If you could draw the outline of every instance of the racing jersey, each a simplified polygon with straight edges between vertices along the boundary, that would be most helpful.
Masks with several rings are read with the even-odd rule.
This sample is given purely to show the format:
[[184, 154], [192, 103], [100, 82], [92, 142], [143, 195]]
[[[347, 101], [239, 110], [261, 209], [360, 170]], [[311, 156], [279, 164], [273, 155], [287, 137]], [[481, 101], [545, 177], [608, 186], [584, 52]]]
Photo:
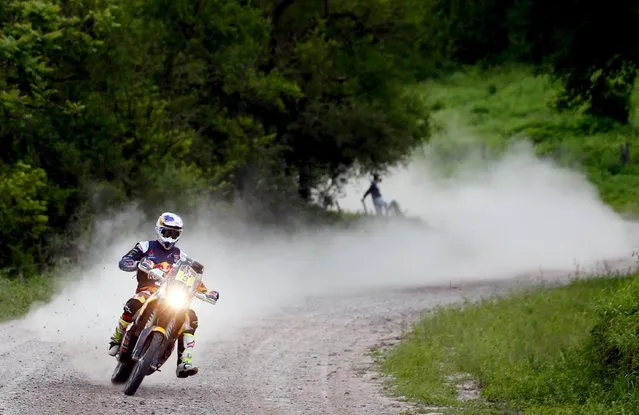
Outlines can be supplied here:
[[[154, 268], [161, 268], [166, 271], [166, 268], [179, 260], [189, 258], [181, 249], [175, 246], [168, 250], [165, 249], [155, 240], [137, 242], [130, 251], [123, 256], [119, 262], [119, 268], [124, 271], [129, 272], [137, 271], [138, 291], [146, 287], [155, 286], [157, 282], [146, 273], [137, 268], [138, 262], [146, 258], [154, 262]], [[202, 273], [204, 267], [199, 262], [195, 262], [192, 267], [197, 273]], [[208, 288], [201, 281], [197, 290], [201, 292], [208, 292]]]

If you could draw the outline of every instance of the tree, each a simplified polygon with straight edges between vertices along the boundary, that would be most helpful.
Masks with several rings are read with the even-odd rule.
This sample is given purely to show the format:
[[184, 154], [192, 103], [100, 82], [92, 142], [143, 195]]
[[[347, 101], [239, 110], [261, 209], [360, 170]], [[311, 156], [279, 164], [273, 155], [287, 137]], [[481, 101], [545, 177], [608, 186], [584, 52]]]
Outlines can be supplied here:
[[0, 264], [12, 271], [17, 271], [21, 274], [24, 270], [33, 271], [34, 260], [42, 260], [42, 237], [47, 229], [48, 222], [47, 211], [47, 203], [43, 198], [47, 180], [45, 171], [39, 168], [35, 168], [20, 161], [12, 166], [0, 165], [0, 226], [4, 248], [0, 252]]
[[583, 0], [560, 2], [548, 0], [489, 0], [480, 2], [469, 0], [432, 0], [435, 4], [432, 14], [438, 15], [442, 24], [434, 30], [440, 33], [437, 49], [450, 52], [444, 55], [461, 64], [520, 62], [535, 64], [541, 72], [549, 73], [563, 84], [563, 91], [556, 104], [560, 108], [583, 107], [591, 115], [610, 119], [627, 124], [630, 110], [630, 97], [634, 86], [639, 58], [639, 47], [634, 40], [633, 28], [639, 24], [639, 9], [632, 3], [615, 0], [611, 3], [602, 4]]
[[633, 28], [639, 24], [639, 10], [634, 4], [617, 0], [602, 5], [582, 0], [558, 3], [547, 0], [535, 2], [532, 17], [531, 40], [540, 43], [540, 47], [550, 52], [550, 62], [554, 76], [563, 82], [565, 89], [559, 101], [560, 106], [565, 107], [585, 106], [590, 114], [608, 118], [623, 123], [628, 123], [630, 107], [630, 98], [634, 85], [639, 57], [639, 47], [635, 42]]
[[400, 46], [410, 44], [406, 28], [414, 26], [414, 21], [408, 21], [408, 8], [381, 0], [371, 1], [352, 0], [345, 2], [281, 0], [273, 3], [269, 10], [273, 27], [269, 43], [270, 57], [266, 70], [282, 72], [299, 86], [304, 96], [286, 102], [288, 113], [274, 124], [279, 142], [285, 146], [284, 158], [290, 173], [298, 177], [300, 195], [305, 199], [309, 199], [312, 188], [327, 178], [336, 179], [350, 173], [357, 166], [364, 170], [382, 169], [400, 161], [428, 137], [429, 125], [426, 111], [419, 98], [404, 86], [411, 78], [411, 70], [401, 60]]
[[[8, 236], [0, 226], [0, 238], [22, 248], [0, 259], [25, 272], [31, 263], [46, 264], [54, 257], [67, 254], [69, 243], [57, 243], [71, 223], [118, 208], [125, 200], [142, 200], [144, 210], [156, 209], [158, 200], [188, 209], [200, 195], [255, 198], [273, 210], [281, 200], [298, 200], [297, 189], [305, 201], [322, 182], [373, 169], [380, 170], [401, 161], [429, 135], [429, 121], [419, 94], [404, 85], [436, 66], [414, 52], [431, 52], [422, 23], [432, 4], [411, 0], [397, 2], [352, 0], [345, 2], [283, 0], [260, 3], [237, 0], [150, 0], [143, 2], [123, 2], [115, 0], [11, 0], [0, 3], [0, 138], [4, 146], [0, 156], [0, 175], [8, 186], [1, 213], [27, 220], [29, 231]], [[26, 186], [21, 201], [14, 189]], [[22, 259], [15, 252], [27, 252]]]

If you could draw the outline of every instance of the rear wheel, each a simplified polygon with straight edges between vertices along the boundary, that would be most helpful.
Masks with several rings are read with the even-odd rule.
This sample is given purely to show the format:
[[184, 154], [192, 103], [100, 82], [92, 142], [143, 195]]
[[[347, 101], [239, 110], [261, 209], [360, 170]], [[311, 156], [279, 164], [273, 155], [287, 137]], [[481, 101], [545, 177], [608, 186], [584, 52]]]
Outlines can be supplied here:
[[130, 396], [135, 394], [145, 376], [149, 373], [150, 366], [155, 363], [157, 363], [164, 337], [160, 332], [153, 332], [150, 340], [148, 340], [148, 346], [140, 358], [135, 364], [131, 373], [124, 387], [124, 393]]

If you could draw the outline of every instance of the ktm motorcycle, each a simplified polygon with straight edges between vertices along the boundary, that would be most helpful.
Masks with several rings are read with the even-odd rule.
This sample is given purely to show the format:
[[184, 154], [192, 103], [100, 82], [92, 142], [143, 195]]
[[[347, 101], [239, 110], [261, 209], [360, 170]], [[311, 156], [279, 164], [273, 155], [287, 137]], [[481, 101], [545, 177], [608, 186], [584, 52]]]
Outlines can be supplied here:
[[118, 362], [111, 378], [113, 384], [124, 384], [124, 393], [130, 396], [135, 394], [145, 377], [159, 370], [172, 353], [176, 342], [182, 332], [192, 300], [195, 298], [211, 304], [216, 304], [215, 300], [197, 291], [202, 278], [193, 268], [195, 261], [189, 258], [179, 260], [169, 267], [167, 271], [157, 268], [150, 270], [143, 269], [143, 264], [138, 264], [138, 268], [152, 275], [159, 282], [160, 288], [149, 297], [135, 315], [123, 338], [117, 358]]

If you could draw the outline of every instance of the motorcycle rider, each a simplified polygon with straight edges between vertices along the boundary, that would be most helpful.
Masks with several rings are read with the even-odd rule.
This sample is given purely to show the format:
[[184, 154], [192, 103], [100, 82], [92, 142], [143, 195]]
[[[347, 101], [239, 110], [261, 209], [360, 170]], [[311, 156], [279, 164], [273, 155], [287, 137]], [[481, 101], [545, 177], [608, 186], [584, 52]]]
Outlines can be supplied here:
[[380, 215], [384, 213], [388, 214], [388, 206], [387, 202], [383, 198], [379, 189], [379, 185], [382, 180], [379, 174], [375, 173], [368, 189], [364, 194], [362, 198], [362, 202], [364, 202], [366, 197], [370, 194], [376, 211], [377, 215]]
[[[165, 271], [180, 258], [185, 259], [189, 257], [175, 245], [181, 237], [183, 230], [183, 222], [179, 215], [170, 212], [166, 212], [161, 214], [155, 223], [156, 240], [143, 241], [139, 242], [126, 254], [122, 257], [119, 263], [119, 268], [124, 271], [129, 272], [137, 271], [137, 285], [136, 294], [126, 302], [123, 313], [120, 318], [109, 344], [108, 354], [116, 357], [125, 332], [133, 317], [150, 295], [157, 291], [159, 287], [155, 278], [149, 271], [154, 268], [161, 268]], [[177, 377], [186, 377], [197, 374], [198, 370], [192, 363], [192, 353], [195, 343], [194, 335], [198, 325], [198, 319], [194, 310], [190, 309], [185, 323], [183, 332], [178, 339], [178, 360], [176, 372]], [[209, 299], [219, 300], [219, 293], [209, 289], [201, 282], [198, 291], [205, 294]], [[193, 269], [201, 275], [203, 271], [203, 265], [194, 260]], [[146, 272], [138, 268], [138, 263], [141, 263]]]

